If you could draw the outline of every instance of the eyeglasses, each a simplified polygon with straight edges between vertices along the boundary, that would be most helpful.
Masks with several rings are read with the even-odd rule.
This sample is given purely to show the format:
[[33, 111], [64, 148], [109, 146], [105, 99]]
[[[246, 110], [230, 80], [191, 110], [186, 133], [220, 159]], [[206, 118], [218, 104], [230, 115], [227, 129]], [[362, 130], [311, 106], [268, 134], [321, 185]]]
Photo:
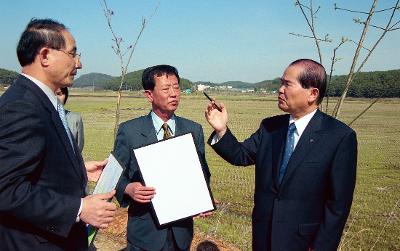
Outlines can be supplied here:
[[81, 58], [81, 53], [75, 52], [77, 51], [71, 52], [67, 52], [63, 50], [59, 49], [55, 49], [55, 50], [60, 51], [68, 55], [73, 56], [71, 57], [75, 59], [77, 57]]

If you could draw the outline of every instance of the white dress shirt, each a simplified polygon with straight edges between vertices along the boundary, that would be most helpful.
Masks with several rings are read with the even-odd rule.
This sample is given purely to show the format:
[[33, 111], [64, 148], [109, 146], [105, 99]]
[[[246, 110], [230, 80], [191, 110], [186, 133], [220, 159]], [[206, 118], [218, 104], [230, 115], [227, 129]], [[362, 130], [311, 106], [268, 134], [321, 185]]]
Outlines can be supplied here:
[[302, 134], [310, 121], [316, 112], [317, 110], [316, 108], [315, 110], [311, 112], [297, 120], [294, 120], [294, 119], [291, 114], [289, 120], [289, 125], [294, 122], [296, 127], [296, 129], [294, 133], [294, 150]]

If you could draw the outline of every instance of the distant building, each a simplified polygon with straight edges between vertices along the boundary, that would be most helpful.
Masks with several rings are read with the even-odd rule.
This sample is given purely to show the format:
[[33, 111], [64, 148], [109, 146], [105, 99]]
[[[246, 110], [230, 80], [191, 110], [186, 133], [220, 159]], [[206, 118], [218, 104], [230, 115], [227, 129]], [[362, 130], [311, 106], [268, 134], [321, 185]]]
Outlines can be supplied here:
[[226, 90], [234, 88], [232, 86], [222, 85], [217, 87], [220, 89], [223, 89]]
[[254, 92], [254, 89], [245, 89], [240, 91], [243, 93], [247, 93]]
[[200, 91], [204, 91], [205, 89], [210, 88], [210, 86], [201, 84], [198, 84], [197, 86], [197, 90]]

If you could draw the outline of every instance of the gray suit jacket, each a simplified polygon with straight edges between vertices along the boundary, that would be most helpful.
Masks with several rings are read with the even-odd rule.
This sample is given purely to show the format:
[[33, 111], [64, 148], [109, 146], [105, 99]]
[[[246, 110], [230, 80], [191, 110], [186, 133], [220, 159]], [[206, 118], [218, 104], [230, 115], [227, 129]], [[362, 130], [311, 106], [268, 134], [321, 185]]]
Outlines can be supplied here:
[[73, 112], [66, 110], [66, 117], [68, 126], [72, 134], [72, 135], [76, 142], [81, 153], [83, 151], [84, 143], [84, 134], [83, 123], [81, 115], [79, 113]]
[[[116, 157], [126, 168], [117, 186], [117, 192], [116, 196], [122, 207], [129, 206], [128, 229], [127, 234], [128, 242], [145, 250], [160, 250], [165, 242], [167, 237], [167, 228], [170, 226], [160, 227], [157, 226], [155, 217], [152, 212], [150, 203], [143, 204], [135, 202], [128, 196], [124, 194], [125, 189], [128, 183], [141, 180], [136, 160], [132, 150], [158, 141], [150, 114], [125, 122], [120, 125], [115, 144], [114, 149]], [[210, 174], [205, 157], [204, 137], [201, 125], [189, 120], [176, 116], [176, 125], [175, 134], [176, 136], [188, 133], [193, 133], [195, 143], [202, 166], [205, 177], [209, 183]], [[174, 236], [178, 246], [182, 249], [186, 249], [190, 246], [193, 236], [193, 220], [189, 218], [172, 223], [171, 225]]]

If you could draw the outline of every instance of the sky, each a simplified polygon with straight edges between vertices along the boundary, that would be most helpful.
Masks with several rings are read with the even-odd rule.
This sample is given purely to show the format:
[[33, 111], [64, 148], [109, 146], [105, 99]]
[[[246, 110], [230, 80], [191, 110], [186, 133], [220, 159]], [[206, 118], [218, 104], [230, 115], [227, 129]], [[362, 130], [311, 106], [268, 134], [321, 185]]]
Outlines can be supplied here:
[[[108, 0], [107, 4], [114, 13], [112, 24], [117, 35], [123, 38], [126, 47], [133, 43], [139, 32], [142, 18], [146, 18], [147, 24], [135, 50], [127, 72], [134, 71], [158, 64], [169, 64], [177, 67], [180, 76], [193, 81], [209, 81], [218, 83], [234, 80], [253, 83], [280, 77], [289, 63], [299, 58], [309, 58], [319, 61], [314, 41], [310, 39], [297, 37], [288, 33], [294, 33], [307, 35], [311, 34], [299, 8], [295, 6], [294, 0], [124, 0]], [[103, 12], [102, 0], [37, 0], [33, 1], [21, 0], [0, 0], [1, 41], [0, 46], [0, 67], [19, 72], [20, 68], [15, 51], [20, 35], [31, 18], [52, 18], [66, 25], [75, 38], [83, 66], [78, 75], [96, 72], [116, 76], [120, 75], [120, 64], [119, 59], [112, 50], [113, 40]], [[313, 0], [314, 9], [320, 6], [315, 23], [317, 33], [321, 38], [327, 34], [333, 39], [333, 43], [321, 43], [324, 65], [329, 73], [333, 50], [339, 43], [343, 36], [357, 41], [361, 38], [362, 26], [353, 22], [354, 18], [366, 19], [366, 15], [334, 10], [334, 4], [347, 9], [368, 11], [373, 0]], [[400, 69], [400, 30], [387, 33], [366, 64], [362, 71]], [[335, 66], [334, 75], [348, 74], [356, 47], [350, 42], [342, 46], [337, 53], [340, 59]], [[377, 39], [381, 31], [370, 27], [364, 47], [371, 47]], [[375, 14], [372, 25], [385, 26], [390, 12]], [[395, 4], [395, 0], [380, 0], [376, 9], [385, 9]], [[365, 58], [366, 50], [362, 50], [360, 59]], [[400, 15], [396, 13], [395, 22], [400, 19]], [[303, 0], [304, 4], [310, 3]]]

